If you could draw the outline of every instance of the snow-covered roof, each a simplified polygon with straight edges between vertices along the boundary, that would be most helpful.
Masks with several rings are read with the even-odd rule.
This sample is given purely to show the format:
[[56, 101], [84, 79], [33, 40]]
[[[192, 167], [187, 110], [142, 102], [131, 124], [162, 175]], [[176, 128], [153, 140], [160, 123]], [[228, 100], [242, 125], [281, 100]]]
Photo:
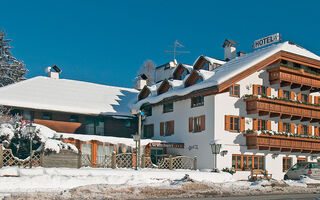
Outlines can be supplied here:
[[135, 102], [138, 91], [134, 89], [124, 88], [91, 83], [80, 81], [64, 79], [54, 79], [47, 77], [39, 76], [33, 78], [0, 88], [0, 105], [36, 109], [82, 114], [93, 115], [120, 115], [131, 116], [130, 110], [132, 103]]
[[[139, 101], [136, 105], [138, 107], [145, 103], [157, 103], [161, 101], [166, 98], [174, 96], [183, 96], [188, 94], [194, 91], [210, 87], [218, 87], [218, 85], [230, 79], [271, 56], [278, 52], [283, 51], [306, 57], [320, 61], [320, 57], [317, 55], [295, 44], [288, 42], [282, 42], [284, 43], [275, 44], [235, 58], [212, 71], [199, 70], [199, 75], [203, 76], [203, 81], [186, 88], [182, 88], [178, 90], [171, 90], [167, 92], [157, 96], [154, 95]], [[188, 79], [189, 75], [184, 78], [184, 81]]]
[[225, 61], [220, 60], [216, 59], [206, 56], [204, 56], [205, 59], [211, 63], [209, 64], [214, 64], [214, 63], [222, 65], [226, 63]]

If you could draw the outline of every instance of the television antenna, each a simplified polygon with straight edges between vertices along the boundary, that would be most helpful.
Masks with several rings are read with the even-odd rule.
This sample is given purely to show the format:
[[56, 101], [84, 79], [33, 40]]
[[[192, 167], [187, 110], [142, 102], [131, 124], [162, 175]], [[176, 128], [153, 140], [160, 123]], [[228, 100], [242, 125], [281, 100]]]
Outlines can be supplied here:
[[174, 46], [170, 46], [168, 47], [173, 47], [173, 51], [165, 50], [165, 53], [172, 53], [174, 58], [174, 62], [176, 59], [176, 55], [179, 54], [186, 53], [190, 53], [190, 51], [177, 51], [177, 48], [184, 48], [184, 46], [176, 40], [175, 39]]

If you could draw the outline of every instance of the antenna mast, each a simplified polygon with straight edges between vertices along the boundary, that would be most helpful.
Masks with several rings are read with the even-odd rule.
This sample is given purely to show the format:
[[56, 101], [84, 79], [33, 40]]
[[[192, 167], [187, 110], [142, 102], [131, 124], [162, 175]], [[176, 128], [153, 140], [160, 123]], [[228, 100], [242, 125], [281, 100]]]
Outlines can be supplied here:
[[[177, 51], [177, 48], [184, 48], [184, 46], [176, 40], [175, 40], [173, 48], [173, 51], [165, 50], [165, 53], [171, 53], [173, 54], [174, 62], [176, 59], [177, 54], [188, 53], [190, 53], [190, 51]], [[168, 47], [173, 47], [171, 46], [170, 46]]]

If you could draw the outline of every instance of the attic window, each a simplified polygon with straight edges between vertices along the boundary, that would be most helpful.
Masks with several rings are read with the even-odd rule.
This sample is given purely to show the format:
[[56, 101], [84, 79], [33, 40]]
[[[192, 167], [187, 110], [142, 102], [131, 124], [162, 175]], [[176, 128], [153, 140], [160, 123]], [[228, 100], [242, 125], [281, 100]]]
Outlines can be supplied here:
[[199, 77], [197, 78], [195, 83], [199, 83], [202, 82], [202, 79]]
[[209, 63], [207, 61], [201, 68], [204, 70], [209, 70]]
[[188, 71], [185, 69], [181, 72], [180, 79], [181, 80], [182, 80], [188, 75]]

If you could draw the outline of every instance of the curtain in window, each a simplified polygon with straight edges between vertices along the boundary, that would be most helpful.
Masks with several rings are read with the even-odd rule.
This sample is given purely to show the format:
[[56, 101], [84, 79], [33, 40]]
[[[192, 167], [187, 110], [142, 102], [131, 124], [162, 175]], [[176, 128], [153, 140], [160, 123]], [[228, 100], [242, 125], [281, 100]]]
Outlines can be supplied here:
[[114, 146], [106, 146], [98, 145], [97, 148], [97, 161], [99, 164], [103, 162], [105, 158], [105, 155], [110, 156], [108, 155], [112, 155], [112, 153], [114, 150]]

